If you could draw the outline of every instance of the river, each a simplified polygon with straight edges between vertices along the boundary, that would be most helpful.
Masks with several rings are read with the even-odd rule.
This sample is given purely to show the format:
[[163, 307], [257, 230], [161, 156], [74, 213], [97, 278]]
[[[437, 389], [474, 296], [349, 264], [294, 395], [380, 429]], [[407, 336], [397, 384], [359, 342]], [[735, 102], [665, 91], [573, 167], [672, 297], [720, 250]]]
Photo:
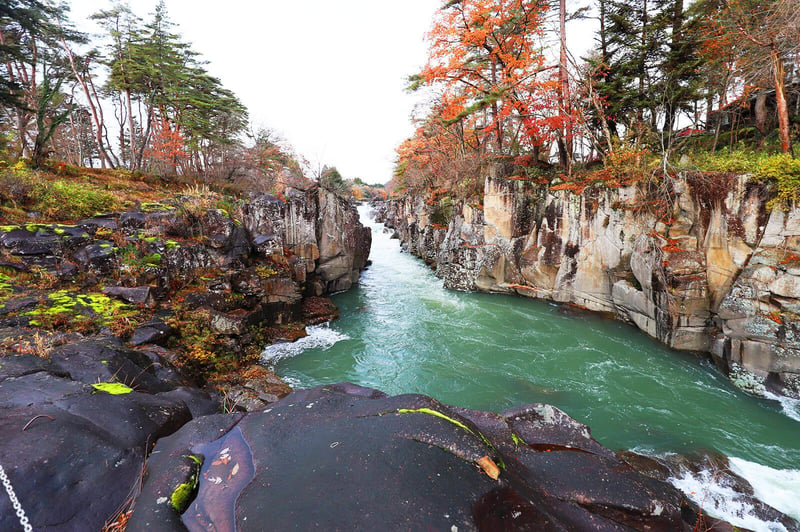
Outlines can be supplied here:
[[[333, 297], [342, 317], [329, 325], [309, 328], [309, 336], [295, 343], [269, 346], [263, 357], [290, 385], [300, 388], [345, 381], [380, 389], [389, 394], [424, 393], [448, 404], [495, 412], [517, 405], [538, 402], [552, 404], [590, 427], [594, 437], [610, 449], [628, 449], [648, 455], [718, 453], [731, 457], [731, 469], [752, 482], [757, 498], [800, 520], [800, 402], [758, 398], [738, 390], [705, 357], [673, 351], [623, 323], [544, 302], [509, 296], [445, 291], [441, 282], [422, 261], [400, 251], [399, 243], [366, 217], [367, 207], [361, 207], [362, 221], [371, 225], [373, 234], [372, 266], [364, 272], [358, 287]], [[760, 522], [748, 513], [747, 504], [717, 484], [711, 471], [676, 479], [672, 482], [704, 507], [707, 512], [748, 528], [773, 531], [786, 530], [781, 524]]]

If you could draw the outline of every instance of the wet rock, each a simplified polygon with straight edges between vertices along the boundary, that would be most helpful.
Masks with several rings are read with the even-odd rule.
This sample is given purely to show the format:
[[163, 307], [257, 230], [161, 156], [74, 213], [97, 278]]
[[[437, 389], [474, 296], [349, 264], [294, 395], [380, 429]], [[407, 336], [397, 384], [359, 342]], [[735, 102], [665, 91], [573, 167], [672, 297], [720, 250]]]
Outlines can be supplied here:
[[79, 269], [77, 265], [71, 262], [63, 262], [58, 265], [56, 272], [58, 279], [62, 281], [69, 281], [73, 280], [79, 274]]
[[137, 346], [149, 344], [165, 345], [173, 331], [172, 327], [159, 318], [148, 321], [137, 326], [132, 335], [130, 342], [132, 346]]
[[[208, 528], [244, 530], [269, 524], [274, 529], [307, 529], [333, 526], [343, 529], [526, 530], [691, 530], [693, 524], [682, 521], [682, 496], [674, 487], [638, 473], [611, 454], [557, 447], [546, 452], [519, 439], [517, 431], [534, 436], [542, 424], [522, 419], [532, 409], [517, 411], [515, 430], [498, 414], [471, 412], [468, 417], [428, 397], [416, 395], [389, 397], [379, 391], [340, 383], [296, 392], [256, 413], [207, 417], [188, 424], [176, 434], [160, 441], [148, 464], [144, 485], [128, 525], [128, 531]], [[202, 461], [196, 495], [182, 516], [169, 503], [175, 488], [191, 476], [182, 460], [190, 453]], [[553, 409], [546, 432], [560, 441], [574, 441], [577, 424]], [[565, 434], [559, 435], [556, 425], [563, 421]], [[593, 440], [580, 438], [587, 447]]]
[[38, 230], [30, 231], [24, 228], [18, 228], [8, 231], [0, 232], [0, 244], [10, 250], [12, 254], [26, 257], [44, 255], [57, 255], [61, 244], [60, 240], [56, 235]]
[[93, 233], [97, 231], [98, 228], [102, 228], [112, 230], [116, 230], [119, 226], [117, 218], [113, 216], [99, 216], [88, 219], [81, 220], [76, 223], [77, 227], [88, 229]]
[[689, 504], [699, 519], [697, 527], [706, 526], [708, 530], [739, 530], [725, 523], [709, 517], [704, 510], [719, 505], [730, 507], [732, 505], [748, 508], [747, 513], [764, 523], [778, 523], [786, 530], [800, 530], [800, 522], [780, 512], [756, 498], [753, 488], [747, 480], [733, 472], [728, 458], [718, 454], [700, 454], [687, 456], [677, 455], [668, 455], [656, 458], [644, 457], [631, 452], [624, 452], [619, 455], [625, 462], [635, 466], [639, 470], [652, 477], [678, 485], [691, 478], [691, 486], [706, 486], [705, 490], [693, 490]]
[[93, 244], [83, 247], [74, 254], [73, 258], [82, 269], [91, 270], [101, 273], [109, 273], [113, 267], [115, 252], [115, 247], [114, 243], [109, 241], [98, 240]]
[[39, 300], [35, 298], [28, 297], [24, 298], [6, 300], [0, 309], [0, 316], [12, 313], [22, 312], [36, 308], [39, 304]]
[[[127, 500], [140, 475], [148, 447], [157, 439], [172, 434], [192, 418], [187, 402], [192, 402], [197, 412], [210, 412], [216, 404], [200, 391], [191, 391], [178, 381], [160, 381], [153, 374], [150, 357], [124, 349], [112, 343], [87, 340], [67, 345], [54, 351], [50, 360], [29, 356], [6, 356], [0, 359], [0, 447], [3, 451], [1, 460], [34, 530], [99, 530], [110, 516]], [[0, 499], [0, 530], [16, 530], [20, 525], [6, 498]]]
[[113, 286], [111, 287], [106, 287], [103, 291], [103, 293], [109, 296], [115, 297], [132, 304], [150, 307], [155, 306], [155, 300], [152, 293], [151, 287], [147, 286], [135, 287], [129, 287]]

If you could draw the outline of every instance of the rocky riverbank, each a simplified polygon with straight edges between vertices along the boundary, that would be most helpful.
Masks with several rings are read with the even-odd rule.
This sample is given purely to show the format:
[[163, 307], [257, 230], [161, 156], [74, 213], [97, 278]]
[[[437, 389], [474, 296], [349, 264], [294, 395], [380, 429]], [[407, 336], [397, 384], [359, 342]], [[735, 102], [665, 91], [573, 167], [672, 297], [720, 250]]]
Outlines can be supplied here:
[[[5, 494], [0, 493], [0, 530], [14, 530], [28, 523], [36, 530], [165, 530], [325, 528], [438, 528], [466, 530], [569, 530], [655, 530], [732, 529], [706, 516], [666, 481], [687, 465], [660, 464], [631, 454], [616, 455], [591, 438], [589, 429], [548, 405], [528, 405], [497, 414], [454, 408], [420, 395], [389, 397], [378, 391], [342, 383], [294, 392], [256, 361], [265, 343], [303, 335], [303, 325], [331, 319], [337, 311], [325, 294], [349, 288], [366, 265], [371, 234], [358, 223], [356, 210], [323, 190], [291, 191], [283, 198], [255, 194], [228, 211], [189, 197], [67, 224], [41, 223], [0, 228], [3, 302], [0, 311], [0, 448]], [[795, 528], [795, 522], [764, 506], [760, 516]], [[747, 482], [732, 477], [732, 488], [747, 493]]]
[[387, 226], [395, 229], [407, 250], [429, 262], [450, 289], [508, 293], [559, 302], [611, 315], [630, 323], [673, 348], [710, 353], [720, 367], [739, 385], [757, 393], [769, 391], [800, 398], [800, 319], [800, 209], [767, 208], [772, 196], [766, 186], [750, 182], [748, 176], [707, 177], [685, 173], [659, 189], [648, 189], [640, 184], [617, 188], [590, 187], [579, 191], [497, 176], [487, 177], [483, 196], [469, 201], [434, 196], [408, 197], [387, 203], [383, 215]]
[[[367, 264], [371, 235], [360, 223], [355, 208], [324, 189], [314, 188], [306, 191], [290, 190], [281, 198], [259, 193], [221, 206], [219, 196], [204, 193], [180, 196], [70, 223], [33, 223], [0, 227], [0, 403], [3, 421], [0, 431], [1, 464], [10, 478], [36, 529], [97, 529], [124, 504], [141, 473], [145, 457], [159, 438], [171, 434], [193, 418], [222, 411], [258, 410], [292, 392], [290, 387], [258, 363], [265, 344], [302, 337], [305, 326], [334, 319], [339, 311], [325, 295], [350, 288]], [[19, 524], [4, 494], [0, 499], [0, 529], [12, 530]]]
[[[304, 326], [329, 320], [338, 313], [326, 294], [349, 289], [367, 264], [371, 235], [360, 223], [355, 208], [329, 192], [316, 188], [306, 191], [290, 190], [283, 199], [260, 193], [222, 208], [210, 196], [185, 196], [161, 203], [140, 204], [137, 210], [102, 215], [72, 223], [39, 223], [0, 227], [0, 342], [5, 354], [34, 354], [45, 357], [54, 348], [81, 338], [96, 337], [113, 338], [132, 348], [154, 350], [200, 384], [216, 381], [233, 402], [249, 399], [238, 390], [232, 392], [228, 385], [259, 360], [260, 350], [271, 342], [304, 334]], [[279, 397], [289, 392], [284, 384], [266, 395]]]

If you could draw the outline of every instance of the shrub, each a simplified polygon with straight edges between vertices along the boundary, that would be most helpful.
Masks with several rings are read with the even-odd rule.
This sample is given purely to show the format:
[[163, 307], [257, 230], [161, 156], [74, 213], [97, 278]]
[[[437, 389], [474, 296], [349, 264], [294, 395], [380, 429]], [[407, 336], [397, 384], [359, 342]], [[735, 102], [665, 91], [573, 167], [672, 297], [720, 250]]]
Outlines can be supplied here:
[[772, 207], [776, 201], [785, 204], [797, 202], [800, 197], [800, 159], [796, 159], [788, 154], [780, 154], [771, 156], [762, 157], [754, 172], [754, 179], [761, 181], [770, 181], [776, 184], [777, 192], [777, 196], [773, 202]]
[[753, 173], [758, 166], [761, 155], [749, 150], [723, 150], [717, 153], [701, 152], [694, 154], [691, 158], [696, 168], [701, 171], [727, 173]]

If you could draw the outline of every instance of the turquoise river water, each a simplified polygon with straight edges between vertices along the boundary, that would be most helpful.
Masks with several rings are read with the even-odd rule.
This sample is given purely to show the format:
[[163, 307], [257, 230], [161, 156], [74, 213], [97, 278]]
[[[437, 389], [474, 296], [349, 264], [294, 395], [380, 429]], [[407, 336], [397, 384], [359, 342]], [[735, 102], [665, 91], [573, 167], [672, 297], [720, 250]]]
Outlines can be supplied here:
[[[342, 317], [329, 325], [309, 328], [309, 336], [295, 343], [270, 346], [264, 353], [265, 362], [295, 388], [345, 381], [376, 388], [390, 394], [424, 393], [446, 403], [474, 409], [497, 411], [525, 403], [544, 402], [556, 406], [590, 427], [593, 436], [610, 449], [626, 449], [653, 455], [718, 452], [731, 458], [731, 469], [751, 481], [759, 499], [800, 520], [800, 404], [796, 401], [758, 398], [738, 390], [704, 357], [670, 350], [622, 322], [571, 311], [553, 304], [510, 296], [446, 291], [430, 269], [419, 260], [400, 251], [399, 243], [373, 223], [372, 266], [364, 272], [358, 287], [333, 297]], [[748, 513], [747, 504], [715, 482], [711, 471], [674, 479], [673, 483], [693, 498], [702, 494], [705, 511], [752, 529], [773, 531], [786, 530], [781, 524], [760, 522]], [[362, 207], [362, 220], [367, 224], [366, 207]]]

